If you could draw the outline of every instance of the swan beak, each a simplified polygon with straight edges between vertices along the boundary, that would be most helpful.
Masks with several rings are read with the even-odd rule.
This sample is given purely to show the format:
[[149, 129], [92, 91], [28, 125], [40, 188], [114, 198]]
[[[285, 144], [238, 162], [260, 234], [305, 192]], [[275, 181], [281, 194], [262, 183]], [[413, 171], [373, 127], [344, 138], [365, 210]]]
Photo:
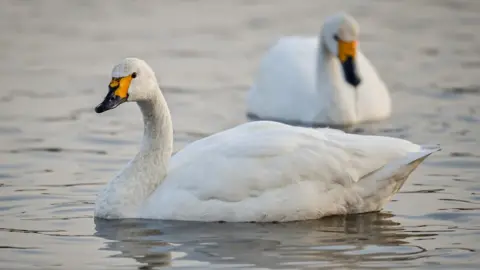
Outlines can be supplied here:
[[121, 104], [127, 101], [128, 97], [128, 91], [132, 78], [131, 76], [132, 75], [120, 78], [112, 78], [112, 79], [109, 85], [109, 90], [106, 96], [102, 102], [95, 108], [95, 113], [101, 113], [115, 108]]
[[343, 70], [345, 79], [349, 84], [356, 88], [360, 84], [361, 80], [358, 75], [356, 67], [356, 63], [357, 41], [352, 41], [348, 42], [338, 39], [338, 57], [342, 65]]

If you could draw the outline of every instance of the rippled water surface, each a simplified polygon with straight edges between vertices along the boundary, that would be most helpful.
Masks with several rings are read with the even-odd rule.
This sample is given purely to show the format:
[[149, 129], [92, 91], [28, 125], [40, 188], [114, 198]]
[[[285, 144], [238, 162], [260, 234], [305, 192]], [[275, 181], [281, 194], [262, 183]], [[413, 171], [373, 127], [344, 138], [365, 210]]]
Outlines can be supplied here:
[[[0, 263], [3, 269], [152, 269], [160, 266], [183, 268], [268, 268], [387, 269], [410, 268], [435, 269], [478, 269], [480, 242], [480, 31], [480, 2], [476, 0], [365, 1], [272, 1], [175, 1], [5, 1], [0, 2]], [[106, 92], [112, 66], [125, 56], [136, 56], [147, 60], [156, 71], [173, 115], [177, 150], [194, 140], [247, 121], [245, 117], [245, 96], [263, 52], [281, 35], [316, 35], [324, 17], [338, 10], [347, 10], [355, 16], [361, 25], [360, 46], [375, 65], [391, 90], [394, 103], [394, 116], [387, 121], [358, 127], [358, 132], [406, 138], [418, 143], [441, 143], [444, 150], [429, 158], [412, 176], [406, 185], [380, 213], [283, 224], [211, 224], [136, 220], [104, 221], [93, 219], [93, 201], [98, 190], [136, 153], [143, 129], [139, 111], [131, 104], [98, 116], [92, 110]]]

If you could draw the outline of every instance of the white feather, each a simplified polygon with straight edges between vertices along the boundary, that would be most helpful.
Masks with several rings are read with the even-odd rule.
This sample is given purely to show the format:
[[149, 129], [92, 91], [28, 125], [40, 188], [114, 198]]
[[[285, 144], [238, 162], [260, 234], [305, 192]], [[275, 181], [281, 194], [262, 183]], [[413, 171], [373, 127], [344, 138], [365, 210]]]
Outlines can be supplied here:
[[[239, 222], [248, 221], [264, 222], [315, 219], [330, 215], [377, 211], [385, 204], [404, 182], [408, 176], [423, 159], [439, 148], [428, 150], [405, 140], [387, 137], [356, 135], [330, 129], [311, 129], [291, 126], [275, 122], [263, 121], [247, 123], [194, 142], [170, 158], [166, 152], [170, 151], [171, 138], [160, 134], [172, 134], [168, 109], [160, 90], [156, 89], [144, 89], [152, 99], [147, 111], [145, 103], [139, 102], [146, 125], [143, 146], [140, 152], [124, 170], [108, 184], [97, 200], [95, 216], [106, 218], [150, 218], [154, 219]], [[138, 65], [145, 69], [149, 67], [140, 62]], [[140, 80], [135, 91], [140, 91]]]

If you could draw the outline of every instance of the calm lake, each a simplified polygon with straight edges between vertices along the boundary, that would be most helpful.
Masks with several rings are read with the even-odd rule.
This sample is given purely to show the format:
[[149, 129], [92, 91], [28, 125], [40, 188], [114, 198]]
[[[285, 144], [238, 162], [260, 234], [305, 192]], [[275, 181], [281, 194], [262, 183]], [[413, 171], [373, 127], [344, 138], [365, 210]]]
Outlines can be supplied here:
[[[286, 269], [478, 269], [480, 261], [480, 0], [421, 0], [415, 1], [359, 0], [341, 1], [312, 0], [294, 1], [214, 0], [114, 1], [30, 1], [4, 0], [0, 5], [0, 269], [111, 269], [208, 268]], [[133, 103], [98, 116], [93, 109], [104, 97], [110, 78], [111, 68], [123, 58], [131, 56], [145, 59], [156, 72], [172, 112], [176, 150], [195, 140], [248, 121], [245, 115], [245, 97], [263, 53], [282, 35], [317, 35], [325, 17], [340, 10], [348, 11], [359, 21], [361, 29], [359, 46], [377, 68], [392, 93], [394, 115], [389, 120], [357, 127], [357, 132], [402, 137], [421, 144], [440, 143], [444, 150], [429, 157], [413, 174], [405, 186], [380, 213], [280, 224], [233, 224], [131, 220], [116, 221], [94, 220], [93, 215], [94, 199], [101, 187], [136, 154], [143, 131], [143, 123], [138, 108]]]

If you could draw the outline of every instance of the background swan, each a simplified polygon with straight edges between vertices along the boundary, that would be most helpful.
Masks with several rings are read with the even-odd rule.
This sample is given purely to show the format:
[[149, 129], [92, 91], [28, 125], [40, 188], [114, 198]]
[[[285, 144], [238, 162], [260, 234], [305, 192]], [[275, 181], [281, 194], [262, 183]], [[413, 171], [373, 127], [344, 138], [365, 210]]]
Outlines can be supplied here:
[[387, 88], [370, 62], [357, 47], [357, 42], [359, 34], [359, 27], [356, 21], [350, 15], [343, 13], [338, 13], [326, 19], [319, 37], [285, 37], [280, 39], [266, 54], [262, 59], [256, 79], [248, 94], [247, 101], [248, 113], [250, 117], [297, 123], [307, 125], [349, 125], [357, 123], [384, 119], [389, 117], [391, 113], [391, 101]]
[[127, 218], [145, 218], [179, 220], [216, 221], [285, 221], [315, 219], [328, 215], [378, 211], [402, 185], [412, 171], [429, 155], [440, 148], [426, 148], [401, 139], [387, 137], [354, 135], [331, 129], [317, 130], [291, 126], [275, 122], [263, 121], [247, 123], [194, 142], [171, 157], [173, 138], [172, 124], [168, 107], [152, 70], [143, 60], [127, 58], [113, 68], [109, 91], [104, 100], [95, 110], [99, 113], [116, 107], [126, 101], [137, 102], [142, 112], [145, 126], [142, 145], [138, 154], [117, 176], [110, 181], [98, 196], [95, 207], [95, 216], [108, 219]]

